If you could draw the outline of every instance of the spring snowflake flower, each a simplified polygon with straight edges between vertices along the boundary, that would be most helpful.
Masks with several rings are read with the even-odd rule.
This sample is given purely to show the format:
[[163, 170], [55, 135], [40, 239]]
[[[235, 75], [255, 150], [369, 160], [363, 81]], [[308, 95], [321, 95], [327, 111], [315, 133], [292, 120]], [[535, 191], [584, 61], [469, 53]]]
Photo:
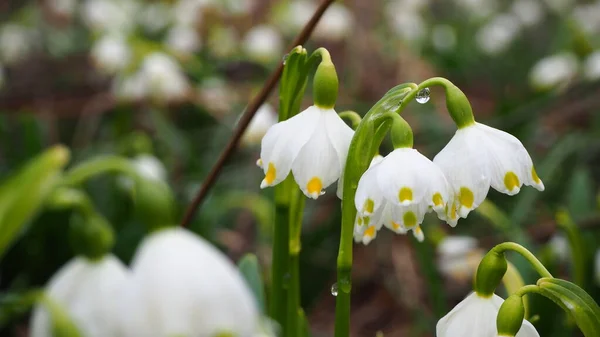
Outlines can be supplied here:
[[[70, 316], [77, 327], [84, 336], [94, 337], [117, 336], [118, 326], [117, 314], [118, 302], [118, 293], [128, 280], [129, 273], [125, 266], [115, 257], [110, 254], [97, 261], [91, 261], [86, 258], [78, 257], [70, 261], [57, 272], [51, 279], [46, 289], [47, 295], [65, 310]], [[52, 337], [52, 322], [47, 310], [38, 304], [33, 313], [31, 327], [31, 337]]]
[[131, 52], [124, 38], [118, 35], [107, 34], [94, 43], [91, 52], [92, 58], [95, 64], [99, 69], [107, 74], [114, 74], [124, 69], [128, 65], [131, 58]]
[[529, 76], [530, 84], [535, 88], [541, 90], [546, 90], [558, 86], [567, 84], [576, 74], [579, 66], [577, 57], [573, 54], [569, 52], [564, 52], [543, 58], [536, 63], [531, 70]]
[[510, 195], [517, 194], [523, 184], [534, 187], [540, 191], [544, 191], [544, 186], [536, 172], [528, 152], [517, 138], [503, 131], [475, 122], [470, 125], [458, 129], [452, 139], [436, 156], [433, 161], [444, 173], [453, 191], [455, 197], [453, 202], [448, 204], [448, 218], [453, 221], [457, 220], [457, 212], [459, 217], [465, 218], [469, 212], [479, 206], [487, 195], [490, 186], [500, 192]]
[[212, 337], [224, 332], [234, 336], [250, 336], [258, 330], [259, 317], [254, 298], [236, 267], [220, 252], [206, 241], [185, 229], [171, 228], [158, 231], [145, 238], [132, 260], [130, 282], [125, 286], [121, 298], [121, 316], [122, 335], [151, 337], [180, 336]]
[[354, 131], [342, 121], [333, 108], [327, 109], [313, 105], [297, 115], [285, 121], [276, 124], [269, 129], [262, 141], [260, 158], [257, 163], [264, 171], [265, 177], [261, 183], [261, 188], [278, 184], [286, 178], [291, 170], [295, 180], [306, 196], [311, 198], [316, 199], [323, 193], [323, 189], [329, 186], [339, 179], [344, 167], [348, 150]]
[[[462, 301], [455, 307], [448, 314], [438, 321], [436, 328], [436, 337], [497, 337], [496, 318], [500, 307], [504, 301], [502, 298], [494, 294], [490, 297], [483, 297], [474, 292]], [[521, 328], [515, 337], [539, 337], [538, 333], [531, 323], [524, 319]]]
[[355, 199], [355, 205], [358, 212], [354, 230], [355, 241], [367, 244], [374, 239], [378, 230], [384, 226], [397, 233], [404, 234], [411, 229], [419, 241], [423, 240], [424, 236], [420, 226], [426, 213], [431, 209], [436, 211], [441, 218], [446, 219], [446, 202], [451, 199], [450, 188], [441, 170], [428, 159], [413, 148], [398, 148], [370, 167], [363, 175], [359, 181]]

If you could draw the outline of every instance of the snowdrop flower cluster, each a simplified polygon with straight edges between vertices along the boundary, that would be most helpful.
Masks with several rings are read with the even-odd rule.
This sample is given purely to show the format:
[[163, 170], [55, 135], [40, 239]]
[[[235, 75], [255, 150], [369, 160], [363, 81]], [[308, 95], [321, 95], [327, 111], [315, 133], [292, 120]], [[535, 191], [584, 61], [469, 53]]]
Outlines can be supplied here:
[[267, 25], [261, 25], [255, 27], [248, 31], [242, 42], [243, 49], [248, 56], [255, 61], [264, 62], [270, 62], [279, 59], [282, 54], [282, 51], [284, 47], [282, 38], [281, 36], [274, 27]]
[[269, 103], [265, 103], [258, 109], [254, 117], [248, 126], [242, 137], [241, 141], [242, 145], [247, 146], [252, 146], [260, 143], [263, 137], [266, 133], [270, 127], [277, 123], [278, 119], [276, 111], [273, 108]]
[[[448, 314], [438, 321], [436, 328], [436, 337], [457, 337], [461, 336], [494, 337], [498, 336], [496, 324], [496, 320], [500, 307], [504, 301], [499, 295], [483, 296], [474, 291], [455, 307]], [[539, 337], [539, 334], [529, 321], [523, 320], [522, 326], [515, 337]]]
[[542, 59], [537, 62], [530, 71], [529, 78], [531, 86], [539, 90], [545, 90], [553, 88], [562, 84], [565, 85], [574, 78], [577, 73], [579, 65], [577, 58], [575, 55], [569, 52], [564, 52], [549, 56]]

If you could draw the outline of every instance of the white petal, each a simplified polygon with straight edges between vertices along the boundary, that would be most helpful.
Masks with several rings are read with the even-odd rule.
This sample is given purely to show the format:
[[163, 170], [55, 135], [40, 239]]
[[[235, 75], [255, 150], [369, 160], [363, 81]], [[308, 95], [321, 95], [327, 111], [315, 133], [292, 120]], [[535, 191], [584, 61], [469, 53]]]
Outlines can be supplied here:
[[354, 131], [347, 125], [344, 122], [333, 109], [328, 109], [323, 111], [322, 111], [325, 121], [327, 135], [337, 154], [337, 156], [340, 162], [340, 170], [344, 169], [348, 152], [351, 141], [354, 135]]
[[[338, 186], [336, 194], [337, 194], [338, 198], [342, 199], [343, 195], [343, 187], [344, 171], [343, 169], [340, 178], [338, 182]], [[383, 160], [383, 156], [382, 156], [378, 154], [373, 157], [373, 158], [370, 163], [369, 168], [370, 168], [379, 163]]]
[[540, 337], [539, 333], [537, 331], [533, 325], [528, 321], [527, 320], [523, 320], [523, 325], [522, 325], [520, 330], [519, 331], [516, 335], [516, 337]]
[[401, 207], [405, 206], [394, 205], [387, 203], [383, 211], [382, 216], [382, 221], [385, 226], [392, 231], [398, 234], [405, 234], [409, 231], [402, 224], [398, 223], [393, 220], [393, 213], [392, 209]]
[[261, 143], [261, 155], [262, 167], [266, 177], [261, 184], [261, 188], [275, 185], [284, 180], [288, 175], [294, 161], [301, 150], [311, 137], [317, 126], [322, 122], [320, 117], [321, 113], [318, 108], [312, 106], [297, 115], [285, 121], [279, 123], [271, 127], [267, 132]]
[[436, 156], [433, 161], [444, 173], [455, 195], [458, 212], [461, 217], [465, 218], [471, 210], [477, 207], [486, 198], [490, 185], [490, 177], [488, 171], [488, 155], [485, 150], [481, 145], [482, 140], [485, 136], [476, 127], [470, 126], [457, 130], [455, 135], [445, 147]]
[[407, 229], [413, 229], [417, 226], [421, 224], [427, 211], [428, 206], [424, 202], [419, 204], [414, 204], [407, 206], [400, 205], [396, 205], [392, 209], [392, 218], [395, 223]]
[[292, 165], [292, 172], [297, 183], [306, 196], [311, 198], [316, 199], [321, 195], [322, 190], [336, 181], [340, 176], [341, 170], [337, 154], [326, 133], [326, 129], [324, 124], [322, 122], [316, 127], [312, 136], [299, 152]]
[[426, 196], [428, 192], [427, 188], [429, 185], [427, 176], [422, 173], [424, 162], [421, 155], [414, 149], [403, 148], [395, 150], [386, 156], [382, 162], [378, 165], [379, 169], [377, 178], [379, 186], [388, 201], [396, 204], [409, 205], [421, 202]]
[[421, 226], [416, 226], [413, 230], [412, 228], [413, 235], [419, 242], [423, 242], [425, 237], [423, 232]]
[[[377, 165], [368, 169], [362, 176], [359, 181], [355, 197], [355, 207], [360, 214], [367, 215], [376, 211], [383, 205], [384, 200], [382, 192], [379, 187], [377, 180], [379, 172], [379, 166]], [[372, 211], [370, 205], [372, 202]]]
[[496, 326], [496, 317], [498, 309], [492, 298], [481, 298], [476, 293], [472, 293], [460, 303], [437, 323], [436, 330], [436, 337], [492, 337], [497, 335]]

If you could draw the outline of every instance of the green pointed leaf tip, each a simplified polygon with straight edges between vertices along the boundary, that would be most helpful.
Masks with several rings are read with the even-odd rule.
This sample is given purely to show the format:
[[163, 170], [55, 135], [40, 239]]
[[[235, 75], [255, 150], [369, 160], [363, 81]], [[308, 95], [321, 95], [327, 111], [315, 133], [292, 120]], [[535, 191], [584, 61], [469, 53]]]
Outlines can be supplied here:
[[511, 295], [504, 301], [499, 310], [497, 317], [497, 331], [499, 336], [515, 336], [520, 329], [525, 315], [525, 309], [522, 297], [519, 295]]
[[284, 66], [280, 87], [279, 100], [280, 98], [279, 121], [283, 121], [292, 117], [299, 111], [302, 98], [307, 84], [308, 76], [307, 51], [301, 46], [297, 46], [285, 57]]
[[474, 289], [478, 295], [486, 297], [492, 296], [502, 280], [507, 270], [508, 266], [504, 253], [493, 250], [490, 250], [481, 261], [477, 270]]
[[68, 149], [60, 144], [47, 150], [29, 161], [13, 176], [4, 181], [0, 188], [0, 259], [6, 250], [20, 232], [22, 228], [40, 209], [58, 182], [63, 168], [68, 162], [70, 158], [70, 153]]
[[242, 257], [238, 263], [238, 267], [241, 273], [245, 279], [248, 285], [252, 291], [256, 300], [257, 305], [261, 313], [264, 313], [264, 306], [265, 300], [264, 289], [264, 285], [257, 257], [253, 254], [247, 254]]

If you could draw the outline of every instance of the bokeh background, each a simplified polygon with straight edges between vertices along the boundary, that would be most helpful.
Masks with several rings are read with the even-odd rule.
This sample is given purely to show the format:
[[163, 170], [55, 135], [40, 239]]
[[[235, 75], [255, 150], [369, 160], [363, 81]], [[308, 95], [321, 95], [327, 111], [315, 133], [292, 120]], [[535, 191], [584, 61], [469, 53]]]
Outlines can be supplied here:
[[[419, 243], [411, 236], [398, 236], [384, 230], [369, 246], [355, 245], [351, 327], [354, 336], [435, 336], [435, 322], [470, 292], [472, 275], [482, 254], [498, 242], [509, 240], [526, 245], [545, 262], [552, 272], [577, 283], [600, 300], [600, 278], [596, 256], [600, 227], [598, 183], [600, 174], [600, 2], [567, 0], [350, 0], [337, 2], [330, 8], [305, 47], [310, 51], [322, 46], [329, 48], [341, 82], [337, 110], [353, 109], [362, 115], [391, 87], [402, 82], [419, 82], [435, 75], [449, 78], [469, 96], [478, 120], [516, 135], [528, 149], [547, 190], [542, 194], [526, 186], [515, 198], [491, 191], [485, 204], [453, 229], [431, 216], [424, 223], [425, 243]], [[5, 177], [48, 146], [62, 142], [73, 150], [72, 165], [100, 154], [116, 154], [130, 157], [142, 171], [168, 182], [177, 196], [179, 215], [183, 214], [229, 137], [244, 107], [262, 86], [269, 73], [281, 62], [291, 41], [314, 12], [318, 1], [302, 0], [4, 0], [0, 2], [0, 175]], [[268, 285], [272, 223], [272, 190], [259, 190], [262, 173], [254, 164], [259, 155], [261, 137], [276, 118], [276, 91], [262, 108], [190, 227], [216, 245], [236, 261], [246, 252], [257, 253]], [[301, 273], [302, 301], [314, 336], [332, 336], [335, 298], [331, 293], [339, 238], [340, 204], [332, 186], [318, 201], [308, 200], [302, 234]], [[2, 296], [41, 285], [73, 255], [67, 240], [69, 212], [45, 211], [36, 218], [2, 260], [0, 286]], [[85, 185], [96, 206], [118, 232], [114, 252], [127, 263], [146, 230], [133, 210], [131, 198], [121, 176], [101, 176]], [[431, 159], [450, 139], [456, 129], [445, 109], [443, 92], [433, 88], [428, 104], [411, 104], [403, 114], [415, 130], [415, 147]], [[551, 337], [579, 335], [572, 321], [544, 299], [532, 298], [532, 309], [540, 335]], [[3, 336], [27, 336], [27, 315], [1, 323]], [[536, 277], [520, 257], [510, 257], [527, 282]], [[309, 87], [303, 107], [311, 104]], [[392, 148], [386, 140], [382, 154]]]

